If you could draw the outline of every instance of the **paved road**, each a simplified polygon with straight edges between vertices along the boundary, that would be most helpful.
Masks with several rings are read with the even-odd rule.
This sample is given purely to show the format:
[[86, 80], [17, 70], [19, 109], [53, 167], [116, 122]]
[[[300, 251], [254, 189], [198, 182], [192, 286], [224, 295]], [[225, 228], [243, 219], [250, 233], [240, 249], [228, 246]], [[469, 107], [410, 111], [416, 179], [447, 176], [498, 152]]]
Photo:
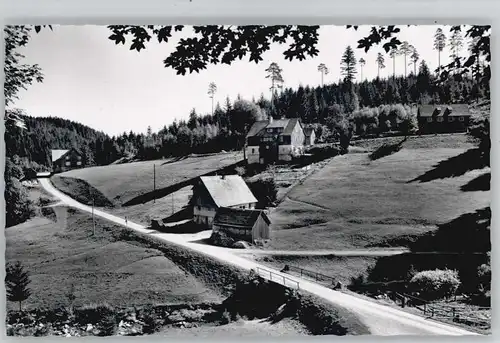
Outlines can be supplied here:
[[[143, 226], [129, 221], [126, 224], [124, 219], [99, 210], [94, 210], [94, 215], [98, 216], [136, 231], [154, 236], [161, 240], [197, 251], [213, 258], [246, 270], [261, 268], [273, 272], [273, 282], [280, 282], [285, 277], [300, 284], [300, 289], [316, 295], [338, 306], [343, 307], [357, 314], [369, 329], [372, 334], [379, 335], [478, 335], [469, 331], [449, 325], [433, 321], [390, 307], [330, 289], [313, 282], [297, 277], [285, 274], [234, 254], [226, 249], [204, 244], [198, 244], [189, 242], [198, 235], [181, 235], [161, 233], [147, 229]], [[88, 212], [92, 212], [92, 208], [78, 202], [54, 188], [49, 179], [39, 179], [40, 184], [50, 193], [61, 200], [66, 205]], [[270, 278], [265, 274], [260, 274], [265, 278]]]
[[284, 256], [347, 256], [351, 257], [364, 256], [380, 257], [397, 255], [409, 252], [409, 249], [370, 249], [348, 250], [299, 250], [295, 251], [291, 250], [273, 250], [251, 249], [244, 249], [240, 250], [234, 250], [234, 253], [239, 254], [265, 255]]

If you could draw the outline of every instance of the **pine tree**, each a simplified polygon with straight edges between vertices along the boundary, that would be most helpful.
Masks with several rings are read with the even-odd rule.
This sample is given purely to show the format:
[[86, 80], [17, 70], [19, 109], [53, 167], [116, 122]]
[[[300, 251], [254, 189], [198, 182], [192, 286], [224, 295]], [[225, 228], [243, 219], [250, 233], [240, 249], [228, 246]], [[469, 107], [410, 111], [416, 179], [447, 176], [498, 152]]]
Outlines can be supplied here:
[[356, 60], [353, 49], [352, 50], [351, 46], [347, 46], [342, 56], [341, 61], [341, 73], [344, 77], [344, 82], [353, 83], [351, 82], [355, 79], [356, 69]]
[[376, 63], [377, 61], [378, 72], [377, 77], [380, 78], [380, 70], [385, 68], [385, 59], [383, 55], [379, 52], [377, 56]]
[[410, 45], [407, 41], [405, 41], [401, 44], [400, 49], [400, 54], [404, 56], [405, 78], [407, 75], [407, 55], [411, 54], [413, 47], [414, 46]]
[[416, 67], [418, 62], [420, 58], [420, 56], [416, 48], [414, 47], [412, 47], [412, 50], [410, 58], [414, 66], [414, 75], [417, 75]]
[[390, 52], [389, 54], [390, 56], [393, 60], [393, 79], [395, 79], [395, 59], [399, 54], [399, 50], [395, 48], [393, 48]]
[[273, 62], [272, 62], [269, 67], [265, 70], [267, 74], [266, 77], [270, 79], [271, 81], [271, 88], [270, 86], [271, 94], [271, 100], [272, 104], [274, 102], [274, 98], [276, 94], [277, 89], [282, 89], [282, 88], [284, 81], [282, 74], [282, 70], [277, 63]]
[[318, 65], [318, 70], [321, 74], [321, 86], [325, 85], [324, 84], [323, 79], [324, 81], [324, 75], [326, 75], [330, 72], [329, 71], [327, 67], [324, 63], [320, 63], [322, 64]]
[[208, 94], [211, 99], [212, 111], [212, 117], [214, 114], [214, 97], [217, 90], [217, 87], [215, 83], [213, 82], [212, 81], [209, 85]]
[[440, 55], [446, 46], [446, 37], [441, 28], [437, 28], [434, 38], [434, 49], [438, 51], [438, 72], [439, 74], [441, 68], [441, 64]]
[[31, 282], [29, 278], [29, 274], [24, 268], [22, 264], [19, 261], [14, 264], [8, 264], [6, 270], [5, 284], [6, 288], [7, 298], [9, 301], [18, 302], [19, 304], [19, 311], [22, 311], [22, 302], [28, 299], [31, 295], [31, 291], [29, 287], [28, 287]]
[[361, 58], [360, 58], [359, 62], [360, 66], [361, 82], [363, 82], [363, 68], [366, 63], [365, 59]]
[[449, 42], [451, 53], [451, 58], [454, 59], [458, 58], [460, 54], [460, 52], [463, 46], [463, 38], [461, 34], [460, 30], [456, 29], [453, 33], [449, 40]]

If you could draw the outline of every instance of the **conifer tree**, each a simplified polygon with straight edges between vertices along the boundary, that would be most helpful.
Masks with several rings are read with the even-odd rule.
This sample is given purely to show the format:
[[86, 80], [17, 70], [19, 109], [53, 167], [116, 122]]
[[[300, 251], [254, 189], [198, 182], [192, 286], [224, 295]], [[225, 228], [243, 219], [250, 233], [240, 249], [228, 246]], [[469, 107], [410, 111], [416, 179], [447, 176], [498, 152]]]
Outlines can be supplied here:
[[22, 302], [28, 299], [31, 295], [31, 291], [29, 287], [28, 287], [31, 282], [29, 278], [29, 274], [24, 268], [20, 261], [18, 261], [14, 264], [8, 264], [6, 270], [5, 284], [6, 288], [7, 298], [10, 301], [19, 303], [19, 311], [22, 311]]

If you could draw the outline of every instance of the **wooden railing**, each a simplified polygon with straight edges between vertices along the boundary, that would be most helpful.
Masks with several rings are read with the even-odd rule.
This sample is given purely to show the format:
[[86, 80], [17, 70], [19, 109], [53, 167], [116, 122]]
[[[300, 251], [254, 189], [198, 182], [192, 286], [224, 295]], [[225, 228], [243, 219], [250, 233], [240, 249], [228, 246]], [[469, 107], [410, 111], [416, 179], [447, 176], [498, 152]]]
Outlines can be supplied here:
[[259, 267], [257, 267], [256, 270], [257, 274], [261, 277], [269, 280], [273, 282], [282, 284], [286, 287], [294, 288], [298, 290], [300, 289], [300, 286], [298, 281], [292, 279], [285, 276], [269, 270]]
[[316, 281], [326, 281], [331, 284], [335, 286], [336, 281], [333, 277], [313, 271], [312, 271], [298, 267], [295, 266], [285, 265], [283, 272], [291, 271], [301, 275], [299, 276], [302, 277], [308, 277]]

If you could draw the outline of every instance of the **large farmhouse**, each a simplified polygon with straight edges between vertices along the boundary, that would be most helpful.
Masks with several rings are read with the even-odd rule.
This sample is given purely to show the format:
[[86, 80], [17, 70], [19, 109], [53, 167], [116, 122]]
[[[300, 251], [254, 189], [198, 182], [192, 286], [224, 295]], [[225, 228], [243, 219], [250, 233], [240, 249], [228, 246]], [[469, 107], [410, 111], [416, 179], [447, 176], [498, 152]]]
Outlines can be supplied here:
[[273, 120], [271, 117], [269, 120], [258, 121], [252, 126], [247, 135], [246, 140], [245, 154], [248, 164], [253, 164], [257, 163], [264, 164], [273, 163], [279, 161], [291, 161], [293, 157], [297, 157], [304, 153], [305, 135], [304, 130], [300, 122], [297, 118]]
[[471, 115], [467, 104], [454, 104], [452, 105], [423, 105], [418, 108], [417, 117], [419, 129], [420, 133], [426, 134], [431, 133], [444, 133], [467, 132]]
[[213, 222], [213, 232], [223, 232], [229, 236], [239, 240], [244, 240], [253, 243], [259, 241], [268, 240], [270, 236], [269, 226], [271, 222], [266, 214], [263, 210], [247, 210], [222, 207], [218, 209]]
[[72, 149], [66, 150], [57, 149], [52, 151], [52, 168], [54, 173], [64, 172], [65, 171], [78, 168], [84, 168], [84, 162], [82, 156], [80, 152], [73, 148]]
[[223, 175], [221, 176], [201, 176], [195, 184], [193, 188], [193, 195], [191, 201], [193, 208], [193, 219], [195, 223], [212, 228], [212, 224], [218, 208], [223, 207], [245, 209], [255, 209], [255, 205], [257, 204], [257, 200], [248, 187], [244, 180], [238, 175]]

